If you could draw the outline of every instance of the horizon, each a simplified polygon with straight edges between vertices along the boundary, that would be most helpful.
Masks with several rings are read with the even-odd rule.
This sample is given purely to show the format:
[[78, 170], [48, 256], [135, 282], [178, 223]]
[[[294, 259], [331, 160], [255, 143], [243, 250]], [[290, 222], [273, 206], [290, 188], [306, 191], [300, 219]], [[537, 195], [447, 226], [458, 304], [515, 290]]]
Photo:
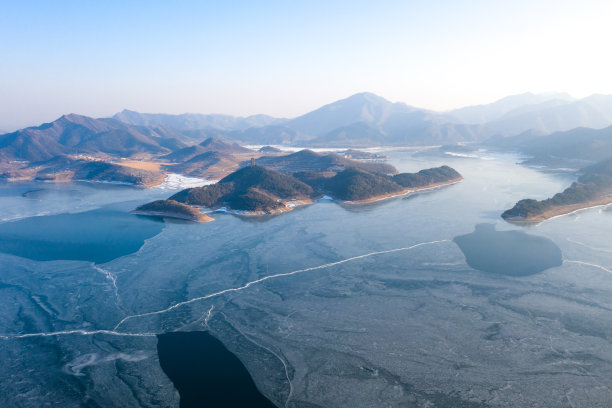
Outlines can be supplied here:
[[0, 46], [5, 59], [0, 74], [5, 79], [0, 87], [0, 129], [6, 131], [48, 122], [70, 111], [93, 117], [107, 117], [126, 108], [137, 112], [182, 113], [217, 113], [239, 116], [259, 114], [290, 118], [364, 90], [417, 107], [438, 112], [495, 101], [506, 96], [531, 92], [539, 94], [561, 89], [579, 99], [595, 93], [612, 94], [612, 83], [606, 80], [612, 64], [605, 42], [612, 34], [606, 17], [612, 14], [612, 4], [597, 0], [579, 4], [549, 0], [459, 4], [446, 0], [428, 4], [390, 0], [374, 5], [364, 1], [350, 2], [342, 0], [331, 4], [322, 1], [288, 5], [274, 0], [256, 4], [242, 1], [229, 4], [190, 2], [168, 4], [163, 2], [84, 4], [75, 1], [8, 3], [0, 19], [0, 34], [5, 39]]

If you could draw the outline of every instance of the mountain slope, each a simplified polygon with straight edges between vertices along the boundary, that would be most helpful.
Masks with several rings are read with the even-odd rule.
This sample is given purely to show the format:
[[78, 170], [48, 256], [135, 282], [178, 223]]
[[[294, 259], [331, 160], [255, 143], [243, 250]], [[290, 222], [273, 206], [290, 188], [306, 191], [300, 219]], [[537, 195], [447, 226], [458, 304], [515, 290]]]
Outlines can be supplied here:
[[518, 136], [505, 138], [493, 139], [488, 142], [492, 146], [515, 149], [533, 157], [527, 162], [541, 164], [552, 164], [564, 167], [581, 167], [588, 163], [594, 163], [612, 157], [612, 126], [602, 129], [575, 128], [569, 131], [557, 132], [547, 135], [535, 135], [531, 132], [527, 132]]
[[550, 133], [558, 131], [564, 131], [580, 127], [599, 129], [612, 125], [612, 96], [604, 96], [597, 98], [587, 98], [575, 102], [554, 106], [543, 105], [538, 109], [514, 116], [502, 118], [496, 121], [487, 123], [487, 126], [505, 134], [514, 135], [529, 130], [545, 133]]
[[255, 153], [254, 151], [243, 147], [235, 143], [231, 143], [225, 142], [216, 138], [208, 138], [198, 145], [194, 145], [182, 148], [160, 158], [173, 162], [183, 162], [188, 161], [198, 156], [208, 152], [215, 152], [227, 155]]
[[384, 163], [359, 161], [348, 159], [333, 153], [318, 153], [305, 149], [288, 155], [278, 156], [265, 156], [257, 159], [257, 164], [278, 171], [286, 173], [293, 173], [306, 171], [319, 172], [331, 171], [336, 172], [350, 167], [363, 169], [368, 171], [385, 174], [394, 174], [398, 171], [391, 165]]
[[324, 106], [316, 110], [289, 121], [284, 126], [303, 134], [313, 136], [312, 140], [308, 140], [308, 145], [335, 147], [341, 146], [356, 147], [378, 146], [425, 145], [455, 143], [461, 141], [477, 141], [493, 135], [486, 127], [479, 125], [454, 124], [446, 115], [411, 107], [402, 103], [393, 103], [372, 93], [361, 93]]
[[544, 200], [524, 199], [517, 202], [513, 208], [505, 211], [501, 216], [505, 219], [511, 221], [527, 221], [531, 222], [544, 220], [556, 216], [569, 213], [583, 208], [587, 208], [599, 205], [604, 205], [612, 203], [612, 159], [608, 159], [593, 165], [582, 169], [582, 175], [564, 191]]
[[291, 120], [285, 124], [288, 127], [303, 133], [316, 136], [321, 136], [335, 129], [351, 125], [357, 122], [362, 122], [376, 126], [382, 122], [393, 112], [411, 112], [415, 110], [402, 103], [393, 103], [381, 97], [371, 93], [359, 93], [344, 99], [331, 103], [306, 114]]
[[465, 107], [453, 110], [448, 112], [449, 115], [456, 118], [463, 123], [479, 124], [483, 124], [530, 111], [541, 109], [544, 104], [551, 106], [565, 104], [575, 101], [570, 95], [563, 93], [554, 93], [534, 94], [529, 92], [521, 94], [508, 96], [491, 103]]
[[315, 194], [311, 187], [290, 175], [281, 173], [259, 166], [249, 166], [236, 171], [222, 179], [217, 183], [212, 185], [187, 189], [174, 195], [169, 199], [190, 205], [205, 206], [211, 208], [217, 208], [223, 206], [227, 206], [233, 210], [246, 211], [259, 214], [268, 214], [288, 210], [283, 201], [292, 200], [310, 200]]
[[4, 160], [14, 160], [37, 161], [48, 160], [56, 156], [64, 154], [88, 154], [93, 155], [106, 154], [127, 157], [140, 153], [151, 154], [158, 154], [167, 152], [172, 148], [185, 147], [184, 143], [177, 139], [178, 133], [172, 130], [161, 128], [150, 128], [127, 125], [113, 119], [96, 119], [80, 115], [70, 114], [61, 117], [53, 122], [44, 124], [40, 126], [28, 128], [0, 136], [0, 157]]

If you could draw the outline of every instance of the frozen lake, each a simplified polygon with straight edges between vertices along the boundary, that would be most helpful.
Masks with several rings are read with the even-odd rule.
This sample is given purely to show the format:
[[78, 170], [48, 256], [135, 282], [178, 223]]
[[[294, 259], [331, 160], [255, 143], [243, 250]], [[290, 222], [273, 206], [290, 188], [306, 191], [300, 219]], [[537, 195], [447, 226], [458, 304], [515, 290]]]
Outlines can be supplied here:
[[[573, 175], [545, 173], [517, 165], [515, 156], [480, 153], [477, 158], [419, 156], [410, 151], [390, 151], [391, 163], [404, 172], [448, 164], [465, 176], [461, 183], [411, 196], [348, 208], [327, 199], [272, 218], [243, 218], [216, 212], [212, 223], [160, 222], [127, 214], [139, 204], [173, 194], [173, 188], [138, 190], [124, 187], [75, 184], [56, 185], [40, 183], [0, 185], [0, 265], [1, 405], [38, 407], [50, 402], [63, 406], [110, 406], [121, 400], [125, 406], [178, 406], [179, 394], [159, 365], [156, 335], [173, 331], [207, 331], [242, 361], [260, 392], [279, 407], [518, 407], [599, 407], [610, 406], [612, 369], [612, 212], [599, 207], [530, 226], [517, 226], [504, 222], [499, 215], [521, 198], [545, 198], [567, 187]], [[503, 274], [513, 257], [487, 252], [487, 269], [499, 262], [500, 274], [470, 268], [454, 238], [473, 233], [479, 224], [489, 224], [499, 232], [516, 231], [545, 240], [551, 259], [560, 253], [562, 263], [550, 261], [533, 273]], [[69, 256], [77, 251], [81, 233], [83, 242], [93, 242], [99, 252], [88, 258]], [[15, 240], [20, 237], [25, 242], [39, 236], [47, 245], [20, 249]], [[514, 251], [520, 269], [526, 253], [518, 237]], [[126, 243], [104, 251], [104, 241]], [[63, 226], [69, 239], [48, 230]]]

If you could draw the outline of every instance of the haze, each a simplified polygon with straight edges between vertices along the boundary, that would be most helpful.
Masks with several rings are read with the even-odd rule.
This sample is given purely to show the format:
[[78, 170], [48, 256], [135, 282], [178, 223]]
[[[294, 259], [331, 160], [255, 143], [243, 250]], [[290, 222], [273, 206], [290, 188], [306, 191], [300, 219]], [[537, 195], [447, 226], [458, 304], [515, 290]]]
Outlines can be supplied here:
[[612, 3], [605, 1], [546, 1], [464, 2], [350, 1], [293, 3], [279, 2], [139, 2], [12, 2], [4, 2], [0, 18], [0, 52], [4, 59], [0, 67], [0, 129], [5, 131], [53, 120], [69, 111], [97, 117], [110, 115], [125, 108], [146, 112], [193, 112], [244, 115], [262, 113], [289, 118], [360, 91], [368, 91], [415, 106], [438, 110], [488, 102], [507, 95], [525, 92], [565, 91], [579, 98], [595, 93], [612, 93], [612, 83], [609, 79], [612, 61], [606, 42], [612, 37]]

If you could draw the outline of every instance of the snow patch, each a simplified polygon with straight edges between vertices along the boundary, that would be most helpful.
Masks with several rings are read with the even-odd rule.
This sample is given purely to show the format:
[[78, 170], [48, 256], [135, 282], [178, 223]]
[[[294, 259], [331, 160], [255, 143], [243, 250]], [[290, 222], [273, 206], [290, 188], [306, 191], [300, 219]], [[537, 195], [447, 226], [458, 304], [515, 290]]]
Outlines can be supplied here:
[[158, 189], [165, 190], [176, 190], [188, 188], [199, 187], [216, 183], [218, 180], [210, 180], [203, 178], [190, 177], [179, 174], [173, 173], [169, 173], [163, 183], [157, 186], [153, 187]]

